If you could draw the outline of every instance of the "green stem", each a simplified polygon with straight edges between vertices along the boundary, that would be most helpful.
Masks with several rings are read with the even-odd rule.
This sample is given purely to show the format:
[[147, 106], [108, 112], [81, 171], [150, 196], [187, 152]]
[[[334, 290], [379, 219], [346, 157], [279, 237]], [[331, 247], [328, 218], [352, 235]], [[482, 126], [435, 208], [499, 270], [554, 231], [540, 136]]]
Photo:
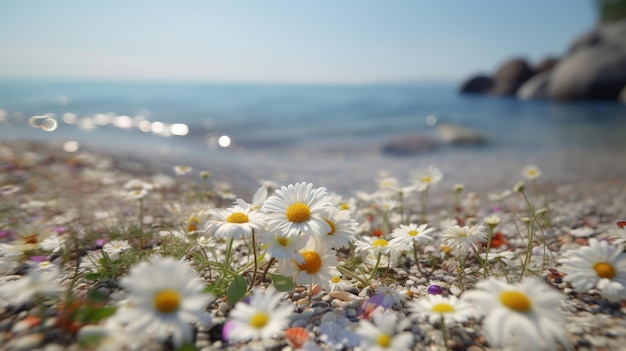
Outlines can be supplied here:
[[426, 222], [426, 215], [427, 205], [428, 193], [429, 187], [427, 186], [423, 192], [422, 195], [420, 219], [421, 224], [425, 224]]
[[224, 269], [223, 276], [229, 270], [229, 266], [230, 262], [232, 247], [234, 239], [232, 238], [231, 238], [228, 243], [227, 246], [224, 264]]
[[448, 339], [447, 330], [444, 317], [442, 315], [440, 323], [440, 328], [442, 332], [442, 336], [445, 349], [449, 351], [449, 347], [447, 341]]
[[370, 284], [372, 279], [375, 274], [376, 270], [377, 270], [381, 260], [382, 253], [378, 253], [378, 256], [375, 264], [373, 268], [370, 276], [365, 285], [369, 285]]
[[139, 228], [141, 237], [140, 241], [141, 245], [142, 250], [143, 249], [145, 244], [144, 240], [143, 223], [144, 211], [144, 207], [143, 198], [139, 198], [139, 213], [138, 217], [139, 223]]
[[255, 286], [258, 268], [257, 255], [257, 251], [255, 235], [254, 229], [252, 229], [252, 242], [254, 261], [254, 269], [252, 281], [250, 286], [249, 289], [250, 290]]
[[526, 270], [527, 265], [530, 260], [531, 255], [532, 251], [532, 247], [534, 232], [534, 220], [529, 223], [529, 235], [527, 251], [525, 259], [522, 267], [522, 271], [520, 275], [519, 281], [521, 281]]
[[488, 275], [487, 269], [488, 263], [488, 257], [490, 250], [492, 240], [493, 232], [493, 227], [489, 225], [488, 230], [488, 239], [486, 249], [486, 253], [483, 266], [484, 271], [483, 274], [483, 278], [486, 279]]
[[368, 285], [367, 280], [364, 279], [345, 267], [337, 264], [336, 269], [339, 271], [343, 274], [357, 280], [358, 281], [364, 286]]
[[260, 280], [261, 282], [264, 281], [267, 274], [269, 270], [273, 264], [276, 260], [274, 257], [272, 257], [266, 266], [264, 270]]
[[413, 246], [413, 253], [415, 262], [417, 269], [422, 275], [422, 276], [427, 277], [431, 275], [426, 273], [421, 269], [420, 264], [418, 258], [418, 249], [416, 244], [414, 241]]
[[400, 206], [399, 206], [401, 222], [403, 224], [407, 224], [405, 223], [404, 212], [404, 206], [403, 197], [403, 193], [401, 190], [398, 194], [399, 196], [399, 200]]
[[537, 223], [541, 233], [541, 243], [542, 241], [544, 247], [543, 254], [543, 263], [541, 271], [543, 271], [547, 261], [547, 244], [545, 238], [545, 234], [542, 227], [537, 218], [535, 212], [534, 207], [530, 201], [525, 191], [522, 191], [522, 194], [528, 207], [529, 207], [534, 223]]

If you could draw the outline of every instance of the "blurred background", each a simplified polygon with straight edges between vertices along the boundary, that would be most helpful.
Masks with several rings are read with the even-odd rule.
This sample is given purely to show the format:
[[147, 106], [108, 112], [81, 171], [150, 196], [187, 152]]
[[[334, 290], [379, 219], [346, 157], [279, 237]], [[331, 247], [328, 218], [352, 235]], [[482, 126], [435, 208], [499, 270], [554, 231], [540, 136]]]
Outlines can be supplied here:
[[[366, 0], [299, 2], [281, 0], [268, 2], [228, 1], [25, 1], [0, 3], [0, 139], [53, 141], [69, 153], [88, 148], [169, 163], [187, 163], [203, 169], [215, 168], [248, 175], [250, 184], [261, 178], [289, 181], [309, 180], [341, 188], [370, 183], [379, 169], [400, 173], [432, 162], [458, 177], [449, 181], [485, 185], [508, 182], [525, 163], [537, 163], [552, 172], [554, 179], [618, 178], [623, 174], [626, 118], [626, 94], [626, 1], [565, 0], [505, 2], [493, 0], [410, 1], [401, 0], [390, 3]], [[485, 166], [493, 169], [491, 177], [484, 178]]]

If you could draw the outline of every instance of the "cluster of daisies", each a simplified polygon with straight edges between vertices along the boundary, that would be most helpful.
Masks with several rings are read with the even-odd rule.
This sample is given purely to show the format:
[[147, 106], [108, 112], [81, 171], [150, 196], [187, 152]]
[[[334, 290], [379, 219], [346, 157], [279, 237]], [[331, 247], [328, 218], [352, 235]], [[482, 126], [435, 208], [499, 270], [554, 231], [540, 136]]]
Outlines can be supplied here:
[[[461, 196], [465, 186], [456, 183], [452, 206], [432, 199], [432, 189], [444, 176], [439, 169], [432, 166], [412, 173], [406, 186], [389, 174], [380, 174], [376, 193], [358, 192], [348, 199], [306, 182], [280, 186], [268, 183], [260, 187], [250, 202], [222, 195], [220, 202], [230, 199], [231, 205], [191, 211], [182, 225], [167, 228], [163, 225], [140, 230], [138, 238], [103, 239], [80, 257], [71, 236], [61, 227], [43, 239], [2, 233], [0, 247], [0, 266], [4, 275], [0, 289], [0, 305], [11, 306], [57, 302], [103, 279], [103, 271], [118, 280], [116, 289], [106, 296], [107, 315], [98, 323], [82, 325], [76, 331], [79, 339], [97, 338], [99, 349], [144, 349], [148, 345], [170, 343], [177, 348], [193, 346], [196, 331], [221, 327], [223, 342], [238, 348], [265, 340], [285, 338], [295, 348], [310, 350], [338, 350], [360, 346], [368, 350], [410, 350], [424, 340], [411, 329], [417, 323], [428, 323], [438, 329], [439, 341], [444, 347], [456, 327], [472, 323], [479, 324], [488, 346], [527, 349], [552, 349], [570, 346], [563, 325], [567, 317], [562, 308], [567, 296], [554, 286], [557, 279], [569, 283], [576, 293], [596, 293], [612, 303], [626, 300], [626, 255], [623, 249], [623, 233], [614, 238], [590, 238], [586, 244], [563, 252], [555, 251], [553, 233], [549, 231], [550, 206], [536, 207], [524, 181], [516, 184], [512, 191], [489, 195], [499, 205], [486, 210], [480, 206], [474, 193]], [[323, 294], [360, 302], [358, 316], [325, 316], [320, 323], [294, 327], [302, 301], [290, 301], [295, 286], [303, 287], [304, 304]], [[125, 184], [127, 199], [137, 202], [138, 221], [142, 228], [150, 212], [150, 194], [156, 190], [154, 184], [134, 179]], [[399, 284], [397, 271], [408, 271], [419, 273], [430, 282], [423, 286]], [[509, 201], [518, 192], [522, 210], [507, 213], [515, 220], [505, 225], [508, 236], [495, 229], [503, 226], [500, 216], [512, 205]], [[32, 257], [26, 271], [18, 262], [27, 252], [48, 252], [38, 259]], [[521, 171], [526, 180], [532, 182], [542, 174], [535, 165]], [[452, 282], [429, 279], [437, 269], [456, 276]], [[178, 167], [175, 172], [182, 177], [192, 172], [190, 167]], [[135, 260], [130, 268], [118, 263], [131, 257]], [[168, 211], [181, 214], [183, 206], [173, 206]], [[7, 191], [3, 196], [16, 197]]]

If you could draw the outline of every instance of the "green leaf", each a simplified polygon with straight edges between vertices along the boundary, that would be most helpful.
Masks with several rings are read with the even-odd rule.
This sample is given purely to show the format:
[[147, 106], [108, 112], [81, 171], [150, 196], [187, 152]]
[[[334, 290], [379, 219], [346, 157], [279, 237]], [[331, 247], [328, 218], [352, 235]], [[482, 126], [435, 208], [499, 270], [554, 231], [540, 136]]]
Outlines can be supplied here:
[[294, 290], [295, 290], [295, 284], [292, 278], [288, 277], [278, 274], [270, 274], [272, 279], [273, 284], [276, 290], [280, 292], [290, 292]]
[[177, 351], [195, 351], [199, 350], [195, 345], [185, 342], [187, 343], [183, 343], [180, 347], [175, 350]]
[[105, 337], [104, 333], [103, 335], [94, 335], [82, 336], [77, 339], [78, 343], [82, 346], [88, 348], [96, 348]]
[[226, 291], [226, 296], [227, 300], [230, 305], [234, 305], [244, 297], [247, 291], [247, 283], [245, 279], [242, 275], [236, 275], [234, 279], [229, 286]]
[[102, 302], [106, 303], [108, 301], [108, 297], [103, 293], [99, 291], [94, 289], [90, 289], [87, 293], [87, 298], [89, 301], [96, 302]]
[[109, 317], [114, 314], [117, 309], [118, 308], [110, 306], [108, 307], [104, 307], [92, 309], [85, 318], [87, 319], [86, 322], [95, 323], [96, 323], [105, 318]]
[[94, 273], [89, 273], [85, 274], [85, 275], [84, 279], [89, 280], [97, 280], [101, 277], [101, 273], [97, 272], [92, 272]]

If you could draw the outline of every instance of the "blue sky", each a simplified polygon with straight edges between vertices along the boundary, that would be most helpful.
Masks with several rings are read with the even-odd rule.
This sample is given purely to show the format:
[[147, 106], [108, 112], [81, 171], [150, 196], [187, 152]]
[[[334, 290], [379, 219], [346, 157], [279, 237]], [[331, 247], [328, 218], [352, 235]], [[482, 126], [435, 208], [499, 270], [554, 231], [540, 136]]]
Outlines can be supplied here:
[[573, 38], [592, 28], [596, 15], [592, 0], [370, 0], [320, 0], [316, 1], [278, 0], [166, 1], [158, 0], [104, 1], [62, 0], [0, 1], [0, 78], [176, 80], [255, 82], [302, 82], [351, 83], [437, 80], [458, 81], [478, 72], [491, 72], [502, 60], [522, 55], [535, 63], [545, 57], [562, 55]]

